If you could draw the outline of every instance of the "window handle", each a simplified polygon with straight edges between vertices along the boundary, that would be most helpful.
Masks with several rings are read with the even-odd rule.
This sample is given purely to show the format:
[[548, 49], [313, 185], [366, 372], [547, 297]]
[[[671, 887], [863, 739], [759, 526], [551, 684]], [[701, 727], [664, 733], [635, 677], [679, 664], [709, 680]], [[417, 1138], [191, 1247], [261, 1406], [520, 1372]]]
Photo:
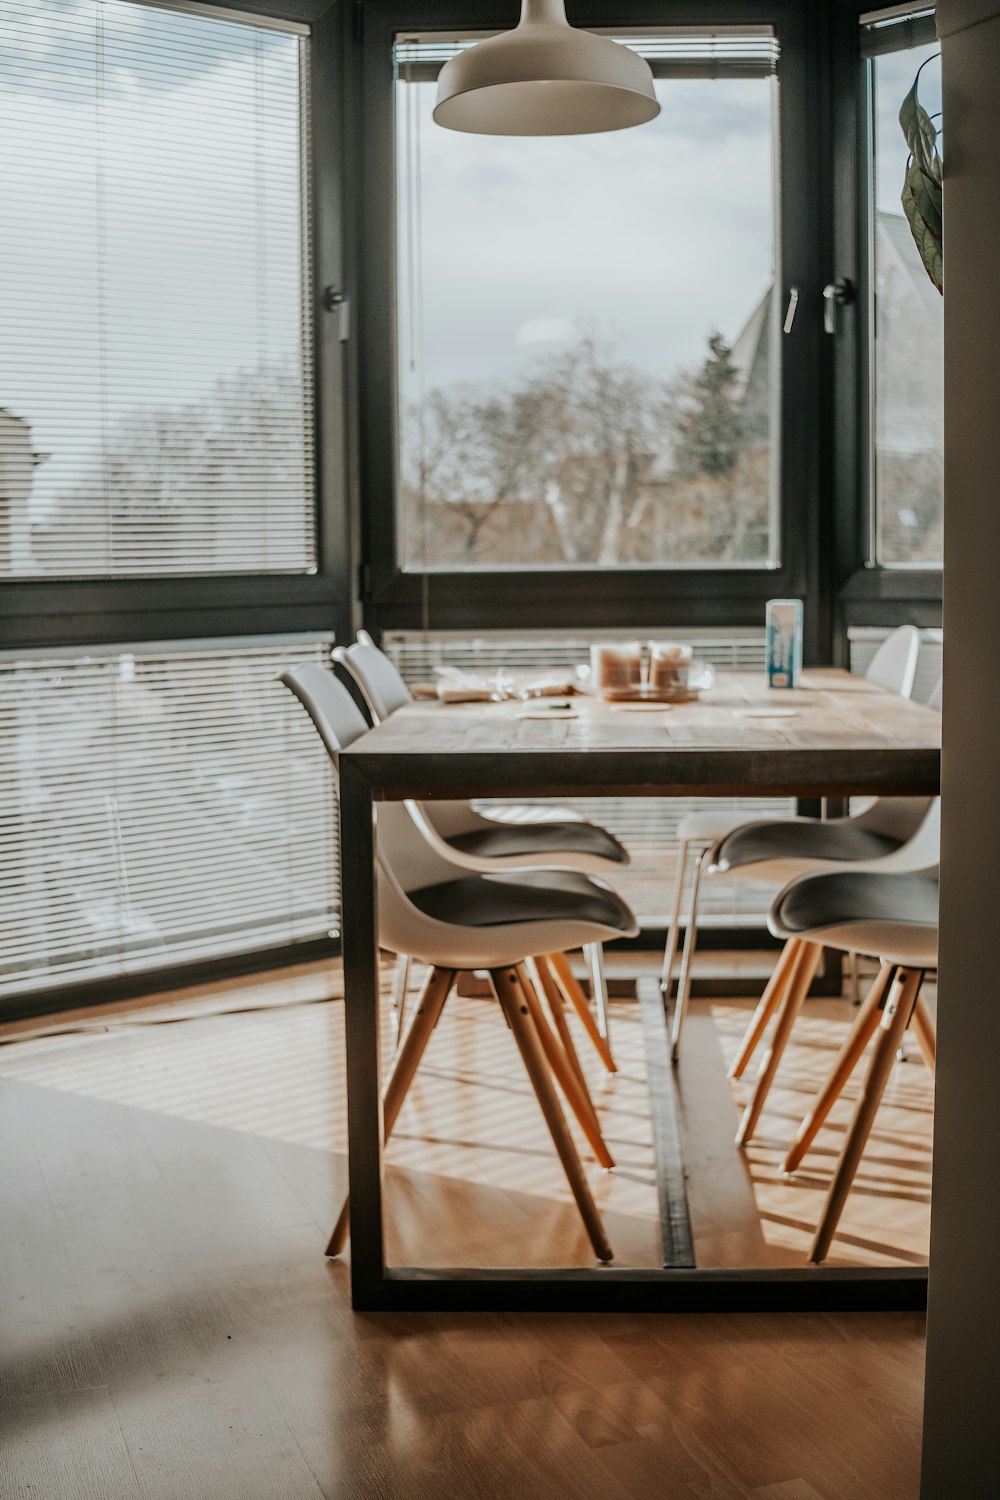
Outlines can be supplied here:
[[841, 278], [834, 282], [827, 284], [823, 290], [824, 306], [824, 329], [827, 334], [837, 335], [837, 307], [853, 303], [855, 291], [853, 283], [847, 278]]
[[786, 334], [791, 334], [797, 310], [800, 295], [798, 287], [792, 287], [789, 291], [789, 298], [784, 320], [783, 325], [783, 332]]
[[338, 333], [340, 342], [346, 342], [350, 335], [350, 304], [346, 295], [335, 287], [326, 287], [323, 297], [323, 305], [326, 311], [338, 313]]

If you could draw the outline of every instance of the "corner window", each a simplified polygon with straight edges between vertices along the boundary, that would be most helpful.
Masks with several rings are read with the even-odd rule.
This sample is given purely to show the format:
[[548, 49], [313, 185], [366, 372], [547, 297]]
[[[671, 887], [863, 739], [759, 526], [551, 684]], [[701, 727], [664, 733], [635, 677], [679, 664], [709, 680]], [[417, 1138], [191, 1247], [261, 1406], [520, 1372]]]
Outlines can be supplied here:
[[598, 567], [757, 568], [777, 563], [777, 426], [779, 310], [774, 296], [778, 46], [768, 29], [627, 38], [651, 63], [663, 112], [645, 127], [604, 135], [526, 140], [456, 134], [432, 123], [437, 71], [465, 38], [401, 36], [396, 45], [398, 485], [400, 564], [407, 570]]

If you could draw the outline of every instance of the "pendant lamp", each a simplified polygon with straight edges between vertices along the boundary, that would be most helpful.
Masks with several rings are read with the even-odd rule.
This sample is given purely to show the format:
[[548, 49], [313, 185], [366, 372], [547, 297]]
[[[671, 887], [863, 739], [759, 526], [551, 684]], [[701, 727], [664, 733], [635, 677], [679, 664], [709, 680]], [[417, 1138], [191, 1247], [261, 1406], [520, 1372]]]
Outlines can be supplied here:
[[522, 0], [522, 16], [516, 29], [488, 39], [455, 55], [441, 70], [433, 118], [440, 126], [462, 132], [517, 136], [571, 135], [624, 129], [652, 120], [660, 111], [649, 66], [636, 52], [607, 38], [568, 25], [564, 0]]

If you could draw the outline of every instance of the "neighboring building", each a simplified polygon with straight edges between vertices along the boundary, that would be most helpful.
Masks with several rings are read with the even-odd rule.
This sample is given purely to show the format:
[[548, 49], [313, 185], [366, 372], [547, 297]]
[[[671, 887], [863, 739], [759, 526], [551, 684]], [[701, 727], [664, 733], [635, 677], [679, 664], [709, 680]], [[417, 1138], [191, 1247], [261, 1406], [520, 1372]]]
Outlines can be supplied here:
[[877, 217], [877, 233], [875, 257], [877, 326], [876, 333], [877, 392], [875, 442], [880, 454], [907, 457], [927, 452], [941, 453], [943, 446], [943, 300], [924, 269], [904, 215], [880, 212]]

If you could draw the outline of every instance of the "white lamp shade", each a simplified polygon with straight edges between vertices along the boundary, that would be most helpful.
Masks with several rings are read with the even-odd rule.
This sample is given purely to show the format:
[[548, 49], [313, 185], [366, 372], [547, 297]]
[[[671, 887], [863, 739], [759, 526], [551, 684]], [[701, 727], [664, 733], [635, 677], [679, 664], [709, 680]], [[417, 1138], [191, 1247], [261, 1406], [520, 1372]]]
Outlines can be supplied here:
[[479, 134], [530, 136], [583, 134], [622, 129], [651, 121], [660, 111], [649, 66], [636, 52], [609, 39], [570, 26], [565, 17], [564, 0], [523, 0], [522, 19], [515, 29], [479, 43], [449, 60], [440, 72], [434, 122], [449, 129]]

